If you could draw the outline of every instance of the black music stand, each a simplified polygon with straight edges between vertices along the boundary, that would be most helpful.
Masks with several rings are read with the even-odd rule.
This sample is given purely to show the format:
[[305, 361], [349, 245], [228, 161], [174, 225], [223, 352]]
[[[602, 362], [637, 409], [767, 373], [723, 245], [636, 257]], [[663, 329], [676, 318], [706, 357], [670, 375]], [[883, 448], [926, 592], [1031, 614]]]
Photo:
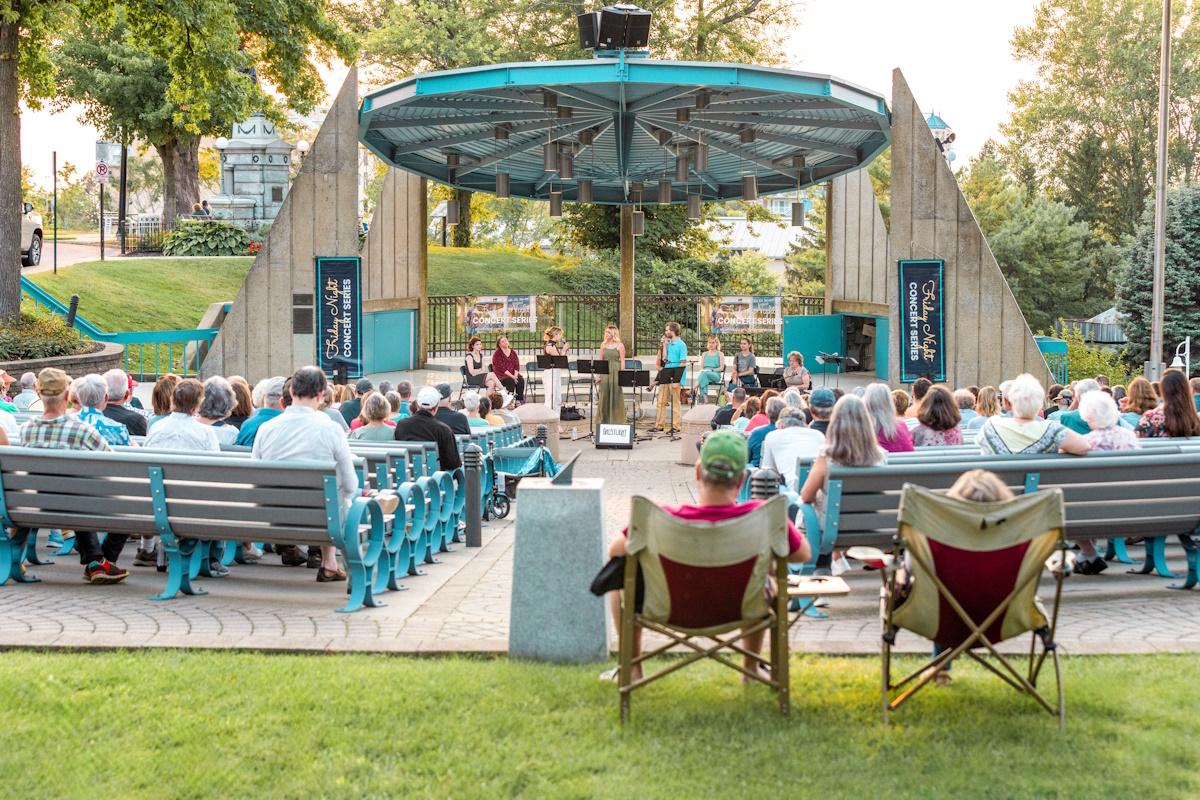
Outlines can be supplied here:
[[[542, 379], [543, 387], [543, 391], [547, 400], [550, 398], [546, 387], [545, 371], [551, 369], [563, 369], [568, 371], [568, 387], [570, 387], [570, 372], [568, 358], [564, 355], [552, 355], [543, 353], [536, 355], [536, 363], [538, 367], [543, 373]], [[560, 408], [562, 404], [560, 397]]]
[[[642, 389], [650, 385], [650, 370], [622, 369], [618, 373], [618, 385], [623, 388], [632, 388], [635, 392], [635, 408], [640, 410], [642, 399]], [[647, 435], [640, 437], [635, 437], [635, 441], [644, 441], [653, 438]], [[635, 412], [633, 423], [636, 426], [637, 416]]]
[[675, 395], [669, 389], [669, 385], [677, 385], [681, 383], [686, 366], [666, 367], [660, 369], [654, 382], [660, 387], [667, 386], [669, 400], [668, 407], [668, 414], [670, 418], [667, 431], [669, 439], [673, 441], [679, 440], [678, 431], [673, 424], [675, 405]]
[[[580, 375], [606, 375], [610, 374], [609, 363], [606, 359], [589, 360], [585, 359], [577, 359], [576, 373]], [[589, 437], [594, 436], [594, 410], [595, 380], [589, 382]]]

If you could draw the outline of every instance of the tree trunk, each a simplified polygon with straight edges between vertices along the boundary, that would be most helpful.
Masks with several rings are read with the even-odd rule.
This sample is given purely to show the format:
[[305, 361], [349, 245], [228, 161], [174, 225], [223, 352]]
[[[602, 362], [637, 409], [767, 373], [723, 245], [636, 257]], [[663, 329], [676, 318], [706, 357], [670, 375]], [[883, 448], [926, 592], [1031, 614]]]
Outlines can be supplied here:
[[21, 193], [20, 109], [18, 102], [18, 26], [16, 22], [0, 21], [0, 138], [4, 151], [0, 158], [0, 322], [10, 322], [18, 319], [20, 306], [20, 253], [21, 205], [24, 200]]
[[163, 226], [174, 229], [178, 217], [186, 217], [192, 214], [194, 204], [199, 202], [199, 137], [188, 137], [155, 146], [163, 165]]
[[471, 226], [472, 222], [471, 209], [472, 192], [468, 190], [455, 189], [455, 199], [458, 203], [459, 215], [459, 221], [453, 231], [452, 242], [454, 247], [471, 247]]

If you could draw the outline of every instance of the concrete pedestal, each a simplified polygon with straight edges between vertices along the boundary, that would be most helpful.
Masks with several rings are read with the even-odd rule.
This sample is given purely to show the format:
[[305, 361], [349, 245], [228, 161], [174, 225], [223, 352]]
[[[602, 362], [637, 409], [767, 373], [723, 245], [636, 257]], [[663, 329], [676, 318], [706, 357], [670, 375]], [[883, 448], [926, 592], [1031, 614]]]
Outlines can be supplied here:
[[523, 436], [535, 436], [539, 426], [545, 425], [547, 434], [547, 446], [557, 462], [561, 461], [559, 454], [559, 416], [552, 411], [548, 406], [540, 403], [525, 403], [517, 408], [515, 412], [521, 421], [522, 432]]
[[694, 465], [698, 459], [698, 444], [702, 435], [711, 429], [711, 421], [719, 407], [713, 404], [699, 404], [685, 413], [682, 420], [682, 429], [681, 450], [679, 464]]
[[603, 479], [577, 479], [568, 485], [552, 485], [550, 478], [524, 478], [519, 485], [517, 501], [518, 510], [514, 555], [509, 638], [509, 657], [542, 661], [583, 663], [608, 659], [605, 602], [588, 590], [592, 580], [605, 562], [604, 518], [602, 496]]

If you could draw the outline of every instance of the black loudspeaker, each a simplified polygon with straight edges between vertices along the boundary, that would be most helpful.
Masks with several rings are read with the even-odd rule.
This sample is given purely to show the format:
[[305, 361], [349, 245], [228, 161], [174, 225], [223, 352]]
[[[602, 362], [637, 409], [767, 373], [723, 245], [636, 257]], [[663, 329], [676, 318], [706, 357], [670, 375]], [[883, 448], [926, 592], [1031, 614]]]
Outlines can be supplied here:
[[629, 11], [626, 15], [627, 19], [626, 28], [625, 49], [645, 49], [648, 45], [652, 17], [651, 12], [639, 8]]
[[590, 12], [578, 15], [577, 19], [580, 47], [583, 49], [595, 49], [597, 45], [599, 21], [599, 12]]
[[626, 35], [627, 13], [615, 7], [606, 7], [598, 13], [598, 28], [596, 49], [605, 50], [612, 50], [623, 49]]

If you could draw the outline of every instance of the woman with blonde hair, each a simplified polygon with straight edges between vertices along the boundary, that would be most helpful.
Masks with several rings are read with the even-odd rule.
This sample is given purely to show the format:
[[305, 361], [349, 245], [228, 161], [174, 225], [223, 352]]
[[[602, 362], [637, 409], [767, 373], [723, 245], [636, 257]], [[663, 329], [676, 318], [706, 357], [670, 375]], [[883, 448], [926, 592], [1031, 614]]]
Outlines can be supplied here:
[[699, 402], [705, 402], [709, 386], [721, 383], [725, 365], [725, 357], [721, 349], [721, 342], [717, 335], [713, 334], [708, 337], [707, 344], [707, 350], [702, 356], [701, 371], [697, 377], [697, 393]]
[[[855, 395], [845, 395], [835, 404], [826, 434], [826, 444], [813, 462], [808, 476], [800, 492], [801, 501], [813, 505], [823, 527], [825, 511], [825, 484], [831, 467], [870, 467], [886, 464], [886, 453], [878, 443], [874, 420], [864, 401]], [[850, 568], [842, 552], [834, 550], [831, 565], [834, 574], [840, 574]]]
[[[545, 388], [546, 404], [556, 415], [560, 413], [562, 402], [561, 370], [556, 368], [544, 370], [543, 375], [543, 384]], [[563, 329], [559, 326], [553, 325], [545, 329], [543, 336], [543, 354], [554, 356], [565, 356], [569, 350], [569, 344], [563, 340]]]
[[626, 355], [625, 346], [621, 340], [620, 332], [616, 325], [608, 325], [604, 332], [604, 339], [599, 347], [599, 358], [608, 362], [609, 373], [598, 377], [599, 381], [596, 414], [596, 422], [600, 424], [622, 424], [626, 422], [623, 393], [618, 381], [618, 373], [624, 364]]
[[964, 431], [978, 431], [988, 419], [1001, 413], [998, 389], [989, 385], [980, 389], [974, 408], [977, 415], [968, 421], [963, 427]]
[[877, 441], [881, 448], [887, 452], [910, 452], [914, 450], [912, 436], [906, 424], [899, 420], [891, 392], [886, 384], [877, 382], [869, 385], [866, 389], [863, 398], [875, 427]]

